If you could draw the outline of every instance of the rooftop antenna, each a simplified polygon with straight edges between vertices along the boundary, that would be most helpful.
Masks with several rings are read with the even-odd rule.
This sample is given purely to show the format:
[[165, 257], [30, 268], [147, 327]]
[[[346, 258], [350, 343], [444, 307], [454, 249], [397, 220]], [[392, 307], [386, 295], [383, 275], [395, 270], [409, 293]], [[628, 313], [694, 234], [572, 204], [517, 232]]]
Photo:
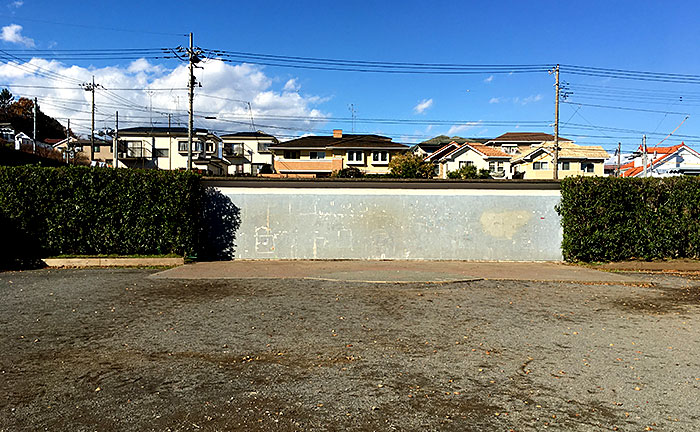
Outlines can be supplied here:
[[351, 114], [352, 120], [352, 133], [356, 132], [355, 131], [355, 127], [356, 115], [357, 112], [353, 103], [349, 104], [348, 108]]

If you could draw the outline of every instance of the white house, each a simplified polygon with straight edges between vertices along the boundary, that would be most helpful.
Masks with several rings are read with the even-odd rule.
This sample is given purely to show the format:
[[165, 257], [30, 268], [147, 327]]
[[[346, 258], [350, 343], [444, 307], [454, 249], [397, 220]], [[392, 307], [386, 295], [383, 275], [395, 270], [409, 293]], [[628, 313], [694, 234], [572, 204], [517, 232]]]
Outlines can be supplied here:
[[621, 165], [620, 169], [623, 177], [644, 177], [645, 175], [649, 177], [663, 177], [685, 175], [700, 175], [700, 153], [694, 150], [683, 143], [677, 145], [668, 147], [648, 147], [646, 153], [646, 159], [644, 156], [644, 152], [641, 148], [630, 157], [627, 163]]
[[[188, 130], [184, 127], [136, 127], [119, 130], [118, 157], [118, 166], [134, 168], [154, 168], [171, 170], [186, 169], [188, 161]], [[193, 133], [192, 152], [192, 168], [214, 175], [223, 175], [227, 173], [230, 163], [223, 155], [223, 146], [220, 138], [204, 129], [195, 129]]]
[[465, 143], [455, 148], [450, 152], [441, 157], [436, 161], [440, 164], [439, 171], [439, 178], [447, 178], [448, 173], [469, 165], [473, 166], [478, 170], [485, 169], [489, 171], [491, 177], [498, 178], [511, 178], [510, 160], [511, 155], [505, 153], [498, 149], [481, 144], [471, 143]]
[[278, 144], [280, 142], [273, 136], [260, 131], [255, 132], [239, 132], [220, 135], [223, 143], [223, 155], [232, 163], [228, 168], [228, 174], [234, 175], [239, 174], [257, 175], [263, 173], [272, 173], [273, 163], [273, 155], [269, 148], [270, 145]]

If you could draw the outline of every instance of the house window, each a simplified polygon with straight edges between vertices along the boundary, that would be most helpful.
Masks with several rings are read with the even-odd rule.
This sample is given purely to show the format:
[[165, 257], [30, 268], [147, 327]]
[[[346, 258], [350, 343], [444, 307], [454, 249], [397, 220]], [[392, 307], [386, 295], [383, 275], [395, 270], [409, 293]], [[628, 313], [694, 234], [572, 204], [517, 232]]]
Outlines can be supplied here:
[[490, 161], [489, 164], [489, 171], [491, 172], [495, 172], [496, 170], [496, 162], [494, 161]]
[[269, 150], [268, 148], [271, 143], [267, 142], [259, 142], [258, 145], [258, 152], [268, 152]]
[[[178, 141], [178, 151], [181, 152], [187, 152], [188, 150], [188, 141]], [[192, 144], [192, 152], [201, 152], [203, 147], [201, 142], [197, 141], [193, 141]]]
[[299, 153], [299, 151], [293, 150], [285, 150], [284, 153], [284, 159], [298, 159], [300, 158]]
[[594, 171], [594, 164], [589, 162], [582, 162], [581, 165], [581, 170], [586, 173], [593, 173]]
[[311, 151], [309, 154], [310, 159], [325, 159], [325, 152], [321, 151]]
[[472, 161], [459, 161], [459, 167], [460, 169], [466, 166], [474, 166], [474, 162]]
[[375, 151], [372, 153], [372, 157], [373, 163], [379, 163], [383, 164], [388, 163], [389, 159], [389, 152], [387, 151]]
[[504, 163], [502, 161], [498, 161], [497, 164], [497, 169], [499, 172], [503, 172], [504, 170]]
[[566, 161], [567, 162], [561, 162], [560, 165], [560, 169], [563, 170], [570, 170], [570, 162]]
[[165, 158], [169, 157], [169, 149], [155, 149], [155, 153], [156, 157], [161, 157]]
[[548, 162], [544, 161], [545, 162], [534, 162], [533, 165], [533, 170], [547, 170], [548, 168]]
[[206, 151], [209, 152], [213, 152], [215, 146], [213, 142], [207, 142], [206, 145]]
[[362, 163], [364, 159], [364, 153], [361, 151], [348, 151], [347, 154], [347, 158], [349, 163]]

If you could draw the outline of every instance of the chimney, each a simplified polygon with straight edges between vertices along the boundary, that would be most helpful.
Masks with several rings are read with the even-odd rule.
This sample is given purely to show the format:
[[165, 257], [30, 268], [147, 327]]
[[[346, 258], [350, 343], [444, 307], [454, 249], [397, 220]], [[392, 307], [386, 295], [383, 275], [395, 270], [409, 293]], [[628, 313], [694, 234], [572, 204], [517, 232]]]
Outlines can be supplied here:
[[342, 130], [343, 129], [334, 129], [333, 132], [333, 138], [341, 138], [343, 137]]

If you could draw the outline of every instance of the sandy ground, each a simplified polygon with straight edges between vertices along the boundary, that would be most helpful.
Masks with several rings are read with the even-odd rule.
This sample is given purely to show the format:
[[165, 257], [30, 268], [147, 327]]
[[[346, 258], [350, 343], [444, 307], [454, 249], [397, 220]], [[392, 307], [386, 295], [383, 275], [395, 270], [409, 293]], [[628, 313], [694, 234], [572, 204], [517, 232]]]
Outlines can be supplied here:
[[0, 430], [102, 431], [287, 430], [457, 430], [461, 431], [608, 430], [697, 431], [700, 424], [700, 328], [700, 281], [669, 275], [648, 276], [655, 286], [485, 280], [437, 284], [378, 284], [307, 280], [170, 280], [149, 278], [156, 270], [43, 270], [0, 274]]

